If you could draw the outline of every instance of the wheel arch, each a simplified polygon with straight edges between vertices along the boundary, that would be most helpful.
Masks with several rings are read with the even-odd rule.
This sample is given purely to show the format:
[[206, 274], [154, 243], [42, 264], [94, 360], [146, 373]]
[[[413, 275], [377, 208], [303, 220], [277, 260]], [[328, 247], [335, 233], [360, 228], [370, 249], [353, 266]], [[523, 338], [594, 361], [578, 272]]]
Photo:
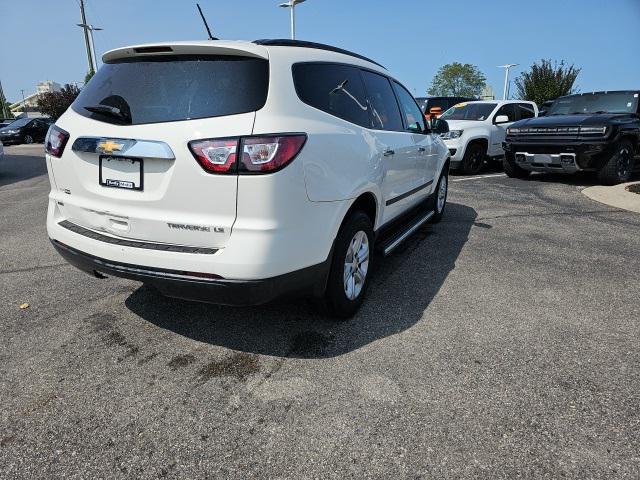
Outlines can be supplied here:
[[488, 137], [480, 136], [476, 137], [475, 137], [468, 140], [465, 146], [465, 155], [468, 148], [473, 145], [478, 144], [482, 145], [485, 151], [485, 154], [488, 155], [489, 147], [490, 142]]
[[379, 210], [378, 201], [376, 196], [373, 192], [367, 191], [360, 194], [351, 204], [344, 216], [341, 225], [342, 225], [352, 212], [359, 210], [362, 211], [370, 218], [374, 231], [376, 227]]

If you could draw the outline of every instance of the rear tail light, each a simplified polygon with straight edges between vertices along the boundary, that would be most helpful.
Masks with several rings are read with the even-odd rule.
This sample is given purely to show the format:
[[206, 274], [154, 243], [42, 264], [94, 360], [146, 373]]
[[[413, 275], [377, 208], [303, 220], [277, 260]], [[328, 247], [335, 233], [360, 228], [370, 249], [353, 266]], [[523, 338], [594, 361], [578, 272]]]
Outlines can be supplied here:
[[[189, 147], [192, 153], [201, 166], [208, 172], [220, 174], [229, 173], [250, 174], [272, 173], [285, 167], [296, 157], [304, 145], [307, 137], [303, 134], [283, 134], [268, 136], [202, 140], [189, 142]], [[237, 152], [242, 151], [239, 160]]]
[[58, 158], [62, 156], [64, 149], [69, 139], [69, 133], [63, 130], [55, 125], [51, 125], [47, 133], [45, 140], [45, 149], [46, 153]]
[[205, 170], [211, 173], [235, 173], [237, 169], [236, 163], [238, 146], [239, 139], [216, 139], [214, 140], [208, 140], [194, 141], [189, 143], [189, 148], [196, 159]]
[[262, 173], [273, 172], [282, 169], [296, 157], [302, 148], [306, 140], [306, 135], [288, 135], [284, 136], [250, 137], [242, 139], [242, 157], [240, 162], [239, 171], [247, 173]]

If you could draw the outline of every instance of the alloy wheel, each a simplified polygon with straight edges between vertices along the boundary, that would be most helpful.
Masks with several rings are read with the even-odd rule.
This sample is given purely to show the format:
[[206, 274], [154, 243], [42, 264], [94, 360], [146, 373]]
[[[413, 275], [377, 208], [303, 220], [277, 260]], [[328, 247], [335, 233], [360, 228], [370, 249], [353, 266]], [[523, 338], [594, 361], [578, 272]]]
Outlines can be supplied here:
[[625, 179], [629, 176], [631, 168], [631, 153], [627, 146], [623, 146], [619, 152], [618, 156], [617, 169], [618, 177], [621, 179]]
[[446, 201], [448, 184], [448, 180], [446, 176], [442, 176], [438, 190], [437, 195], [436, 209], [437, 213], [441, 213], [443, 211]]
[[355, 300], [362, 292], [365, 282], [369, 264], [369, 257], [370, 253], [368, 236], [361, 230], [356, 232], [350, 243], [345, 257], [344, 266], [344, 290], [346, 297], [350, 300]]

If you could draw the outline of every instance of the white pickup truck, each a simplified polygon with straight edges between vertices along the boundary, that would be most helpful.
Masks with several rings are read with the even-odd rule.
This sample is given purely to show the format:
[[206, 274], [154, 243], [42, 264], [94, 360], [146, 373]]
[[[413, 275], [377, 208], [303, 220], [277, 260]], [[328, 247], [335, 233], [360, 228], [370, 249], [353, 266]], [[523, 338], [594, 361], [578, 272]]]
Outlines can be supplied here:
[[474, 101], [457, 104], [448, 110], [442, 115], [441, 119], [446, 120], [449, 126], [449, 132], [440, 135], [449, 149], [451, 156], [451, 169], [461, 170], [464, 174], [476, 174], [481, 171], [486, 160], [501, 159], [504, 155], [502, 144], [505, 138], [507, 127], [516, 121], [538, 116], [538, 108], [534, 102], [508, 100], [504, 101]]

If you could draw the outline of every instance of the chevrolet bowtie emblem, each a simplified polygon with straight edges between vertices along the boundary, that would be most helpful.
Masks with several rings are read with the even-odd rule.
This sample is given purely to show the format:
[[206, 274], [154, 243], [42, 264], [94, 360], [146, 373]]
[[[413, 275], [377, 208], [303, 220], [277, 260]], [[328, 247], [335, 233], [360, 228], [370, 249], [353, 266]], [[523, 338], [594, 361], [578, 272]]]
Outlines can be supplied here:
[[114, 142], [113, 140], [106, 140], [99, 143], [98, 142], [97, 149], [104, 153], [110, 154], [116, 151], [121, 151], [124, 145], [123, 143]]

